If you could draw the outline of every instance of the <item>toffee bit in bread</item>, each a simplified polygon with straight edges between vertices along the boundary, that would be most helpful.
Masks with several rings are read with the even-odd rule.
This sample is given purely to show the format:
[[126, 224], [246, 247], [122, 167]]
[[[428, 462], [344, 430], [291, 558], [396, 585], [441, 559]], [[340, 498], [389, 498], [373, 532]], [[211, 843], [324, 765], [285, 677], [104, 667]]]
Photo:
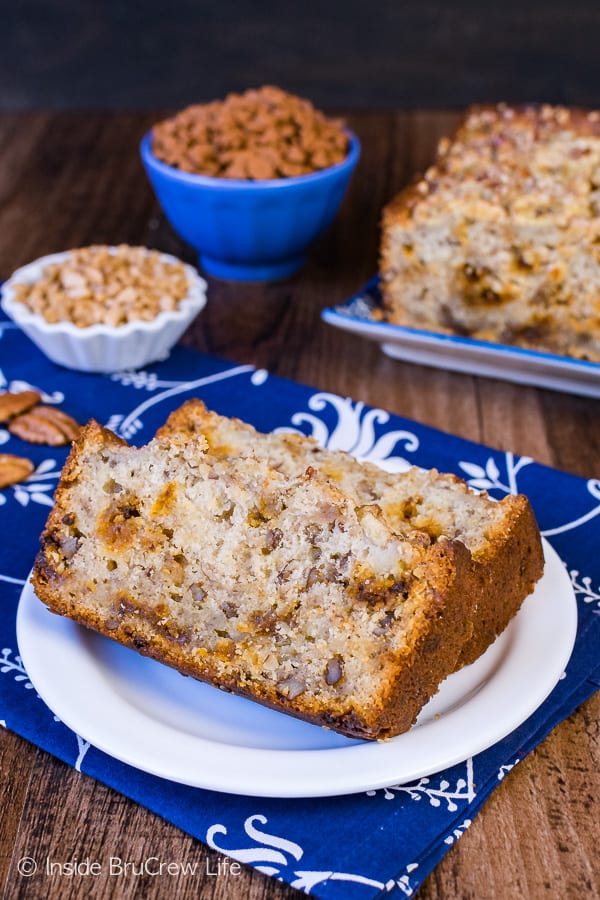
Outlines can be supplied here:
[[[494, 503], [470, 491], [456, 478], [418, 471], [394, 477], [341, 453], [324, 451], [315, 458], [313, 442], [288, 435], [260, 435], [249, 426], [208, 413], [200, 403], [191, 403], [176, 412], [146, 447], [132, 448], [96, 423], [89, 423], [75, 443], [61, 477], [32, 578], [37, 595], [52, 609], [201, 680], [356, 738], [383, 739], [408, 729], [442, 680], [470, 656], [485, 649], [500, 625], [514, 613], [541, 573], [539, 536], [524, 497]], [[393, 513], [403, 493], [423, 499], [414, 518], [423, 520], [423, 531]], [[442, 518], [434, 541], [423, 533], [434, 516]], [[493, 616], [486, 595], [491, 591], [501, 611]], [[476, 634], [481, 608], [486, 619], [482, 634]], [[365, 493], [376, 494], [378, 503], [365, 502]], [[115, 482], [122, 491], [105, 490]]]
[[551, 352], [600, 362], [600, 309], [597, 298], [600, 291], [600, 126], [598, 114], [552, 106], [512, 108], [504, 105], [471, 109], [453, 139], [440, 145], [436, 162], [423, 180], [401, 192], [384, 210], [380, 266], [386, 318], [392, 323]]

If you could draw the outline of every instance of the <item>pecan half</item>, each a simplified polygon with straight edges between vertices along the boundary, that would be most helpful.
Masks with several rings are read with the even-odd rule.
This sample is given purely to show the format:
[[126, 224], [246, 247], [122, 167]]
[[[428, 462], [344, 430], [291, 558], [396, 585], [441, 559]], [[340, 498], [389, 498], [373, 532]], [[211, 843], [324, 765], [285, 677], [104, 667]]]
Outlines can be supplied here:
[[80, 428], [77, 422], [69, 415], [53, 407], [40, 405], [26, 413], [17, 417], [9, 424], [8, 429], [12, 434], [30, 443], [43, 444], [51, 446], [63, 446], [77, 438]]
[[0, 489], [4, 488], [22, 481], [34, 472], [34, 465], [29, 459], [11, 454], [0, 454]]
[[6, 392], [0, 393], [0, 423], [6, 423], [15, 417], [28, 411], [41, 401], [41, 397], [40, 393], [34, 390], [27, 390], [15, 393]]
[[36, 416], [52, 423], [61, 429], [68, 441], [74, 440], [79, 436], [80, 426], [75, 419], [58, 408], [50, 406], [40, 405], [31, 411]]

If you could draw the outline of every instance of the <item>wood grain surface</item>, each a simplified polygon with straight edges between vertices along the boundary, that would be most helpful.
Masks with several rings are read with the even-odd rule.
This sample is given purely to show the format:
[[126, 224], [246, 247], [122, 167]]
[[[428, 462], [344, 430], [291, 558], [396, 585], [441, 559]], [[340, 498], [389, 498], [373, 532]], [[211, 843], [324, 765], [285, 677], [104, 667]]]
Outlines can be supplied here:
[[[600, 402], [406, 364], [386, 358], [377, 346], [322, 324], [320, 310], [354, 293], [377, 269], [378, 225], [382, 205], [418, 170], [430, 162], [437, 138], [456, 123], [455, 113], [417, 112], [359, 112], [346, 117], [364, 145], [361, 162], [335, 225], [313, 247], [306, 268], [292, 280], [271, 285], [239, 285], [210, 280], [209, 305], [185, 337], [187, 345], [238, 361], [266, 367], [273, 373], [372, 404], [451, 432], [521, 454], [583, 476], [600, 478]], [[240, 875], [209, 875], [208, 869], [216, 867], [219, 856], [158, 817], [3, 730], [0, 736], [0, 880], [5, 898], [202, 898], [206, 900], [291, 900], [298, 892], [245, 867]], [[193, 255], [170, 230], [147, 184], [136, 150], [140, 137], [159, 114], [42, 113], [0, 115], [0, 278], [36, 256], [94, 242], [142, 243], [194, 261]], [[525, 760], [509, 773], [467, 832], [456, 842], [419, 891], [420, 900], [595, 897], [600, 885], [598, 804], [600, 741], [598, 724], [600, 701], [598, 694], [567, 719]], [[202, 877], [61, 878], [40, 874], [28, 879], [19, 876], [16, 864], [22, 856], [65, 861], [74, 858], [139, 860], [148, 857], [199, 864]]]

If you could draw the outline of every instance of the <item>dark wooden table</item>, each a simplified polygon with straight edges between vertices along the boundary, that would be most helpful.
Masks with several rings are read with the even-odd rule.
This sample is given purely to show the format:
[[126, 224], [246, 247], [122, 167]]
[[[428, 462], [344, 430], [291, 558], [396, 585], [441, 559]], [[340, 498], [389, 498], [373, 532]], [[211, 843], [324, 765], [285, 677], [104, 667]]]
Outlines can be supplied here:
[[[184, 339], [188, 345], [372, 404], [454, 433], [519, 453], [583, 476], [600, 478], [600, 401], [409, 365], [386, 358], [375, 345], [322, 324], [320, 310], [349, 296], [376, 271], [379, 215], [383, 205], [412, 175], [430, 163], [437, 139], [456, 123], [457, 114], [441, 112], [384, 113], [360, 112], [346, 117], [363, 142], [363, 156], [337, 222], [313, 248], [306, 268], [291, 281], [267, 285], [240, 285], [210, 281], [208, 306]], [[290, 900], [299, 893], [248, 868], [236, 876], [117, 878], [20, 877], [16, 867], [19, 857], [104, 860], [115, 855], [132, 860], [200, 861], [203, 872], [217, 865], [218, 855], [152, 814], [1, 729], [0, 738], [0, 880], [5, 898], [162, 897]], [[142, 171], [136, 150], [140, 138], [157, 114], [1, 114], [0, 115], [0, 277], [41, 254], [90, 243], [142, 243], [194, 261], [193, 254], [175, 237], [159, 210]], [[577, 898], [597, 896], [600, 884], [598, 799], [600, 750], [599, 727], [600, 698], [598, 694], [558, 727], [541, 746], [507, 776], [469, 830], [452, 848], [420, 890], [420, 898]]]

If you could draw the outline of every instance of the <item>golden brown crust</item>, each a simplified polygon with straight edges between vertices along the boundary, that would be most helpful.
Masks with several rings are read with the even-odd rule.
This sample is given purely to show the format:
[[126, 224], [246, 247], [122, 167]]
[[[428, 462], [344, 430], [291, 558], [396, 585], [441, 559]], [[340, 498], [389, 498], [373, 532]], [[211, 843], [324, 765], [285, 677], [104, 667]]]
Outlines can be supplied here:
[[[435, 190], [439, 176], [445, 172], [445, 162], [449, 147], [458, 147], [470, 141], [477, 128], [476, 123], [480, 117], [487, 116], [495, 120], [502, 117], [508, 109], [510, 113], [510, 127], [514, 129], [525, 126], [533, 121], [538, 128], [545, 127], [546, 131], [561, 131], [566, 125], [580, 136], [600, 136], [600, 112], [590, 109], [570, 107], [554, 107], [538, 104], [509, 107], [504, 104], [482, 104], [469, 107], [462, 116], [451, 138], [442, 138], [438, 144], [437, 152], [432, 166], [423, 174], [416, 174], [411, 182], [392, 197], [382, 211], [382, 234], [386, 236], [389, 226], [410, 217], [410, 212], [418, 202]], [[388, 267], [383, 265], [382, 272]]]
[[459, 657], [459, 667], [472, 663], [487, 649], [502, 632], [519, 610], [524, 600], [531, 592], [543, 573], [544, 565], [543, 551], [539, 531], [532, 508], [524, 495], [505, 498], [502, 502], [510, 507], [510, 514], [504, 522], [502, 530], [492, 537], [484, 552], [473, 560], [473, 577], [479, 584], [479, 599], [472, 638], [467, 641]]

